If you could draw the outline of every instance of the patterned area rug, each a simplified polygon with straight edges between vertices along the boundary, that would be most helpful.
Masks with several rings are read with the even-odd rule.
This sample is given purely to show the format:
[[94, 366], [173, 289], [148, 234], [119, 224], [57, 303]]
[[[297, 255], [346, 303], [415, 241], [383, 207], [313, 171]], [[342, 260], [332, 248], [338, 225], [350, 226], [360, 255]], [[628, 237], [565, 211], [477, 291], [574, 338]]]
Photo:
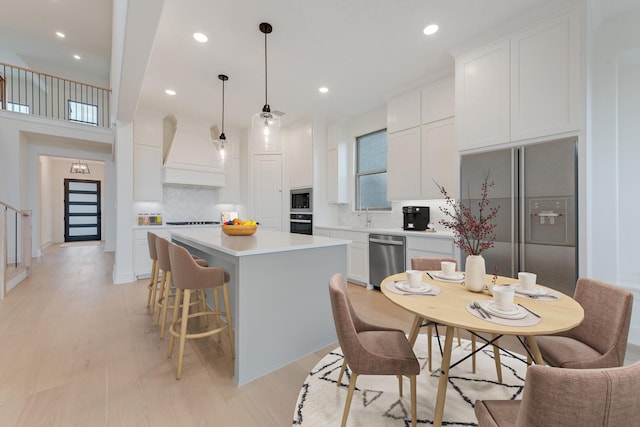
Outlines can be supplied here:
[[[471, 357], [450, 370], [443, 424], [447, 426], [475, 426], [477, 422], [474, 412], [474, 402], [478, 399], [520, 399], [523, 390], [526, 367], [525, 363], [501, 352], [503, 383], [497, 381], [492, 347], [487, 347], [476, 354], [477, 362], [476, 375], [471, 372]], [[309, 374], [300, 391], [293, 418], [293, 426], [331, 426], [340, 425], [350, 377], [348, 369], [338, 388], [337, 380], [343, 360], [342, 350], [338, 347], [320, 360]], [[399, 397], [397, 376], [371, 376], [363, 375], [358, 378], [347, 422], [348, 426], [411, 426], [410, 403], [410, 387], [408, 378], [403, 378], [403, 398]], [[429, 373], [427, 362], [426, 335], [420, 334], [414, 349], [423, 369], [417, 380], [417, 425], [433, 425], [433, 415], [439, 377], [439, 368], [441, 360], [437, 339], [433, 336], [433, 371]], [[471, 342], [464, 339], [459, 347], [455, 338], [452, 356], [452, 363], [471, 353]], [[444, 336], [439, 338], [444, 346]]]

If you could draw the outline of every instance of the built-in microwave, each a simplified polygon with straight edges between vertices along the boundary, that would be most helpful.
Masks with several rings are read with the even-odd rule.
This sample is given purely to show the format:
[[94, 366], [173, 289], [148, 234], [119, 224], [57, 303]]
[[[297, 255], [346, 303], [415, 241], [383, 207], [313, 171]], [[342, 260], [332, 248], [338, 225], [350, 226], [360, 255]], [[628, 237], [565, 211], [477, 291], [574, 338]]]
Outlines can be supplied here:
[[291, 190], [290, 205], [290, 210], [292, 213], [299, 212], [312, 212], [312, 188], [307, 188], [305, 189], [295, 189]]

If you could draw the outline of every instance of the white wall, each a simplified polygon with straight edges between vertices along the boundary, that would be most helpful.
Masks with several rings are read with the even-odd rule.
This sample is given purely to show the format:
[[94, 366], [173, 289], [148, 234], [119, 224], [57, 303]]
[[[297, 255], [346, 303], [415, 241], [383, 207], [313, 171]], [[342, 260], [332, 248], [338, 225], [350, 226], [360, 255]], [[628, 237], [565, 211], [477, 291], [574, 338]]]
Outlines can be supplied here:
[[[637, 244], [640, 234], [635, 224], [638, 205], [638, 191], [637, 150], [640, 131], [637, 126], [640, 103], [637, 93], [638, 83], [637, 65], [628, 61], [640, 48], [640, 8], [607, 21], [592, 29], [591, 83], [590, 87], [592, 98], [589, 106], [591, 117], [588, 190], [589, 204], [588, 257], [587, 276], [620, 285], [634, 292], [635, 300], [629, 341], [640, 345], [640, 283], [638, 279]], [[627, 210], [635, 207], [636, 211], [629, 216]]]
[[[113, 139], [111, 130], [49, 120], [44, 120], [10, 112], [0, 112], [0, 199], [11, 205], [21, 209], [32, 210], [32, 256], [40, 257], [41, 237], [47, 235], [49, 231], [41, 232], [41, 222], [42, 184], [40, 156], [48, 156], [86, 159], [104, 161], [106, 169], [105, 182], [115, 182], [111, 152]], [[115, 214], [115, 206], [113, 202], [115, 191], [114, 186], [108, 186], [103, 217], [105, 221], [105, 250], [112, 250], [115, 246], [115, 224], [112, 219]], [[49, 188], [45, 181], [45, 188]]]

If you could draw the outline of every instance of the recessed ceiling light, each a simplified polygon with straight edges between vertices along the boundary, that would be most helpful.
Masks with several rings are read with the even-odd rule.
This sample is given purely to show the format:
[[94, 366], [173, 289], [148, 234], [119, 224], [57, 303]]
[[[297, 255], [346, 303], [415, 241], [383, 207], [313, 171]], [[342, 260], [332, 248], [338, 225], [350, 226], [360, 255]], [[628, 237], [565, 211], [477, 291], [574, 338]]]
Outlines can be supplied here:
[[197, 32], [193, 34], [193, 38], [197, 41], [203, 43], [207, 42], [208, 41], [208, 37], [205, 34]]
[[80, 60], [81, 58], [81, 56], [77, 54], [74, 54], [73, 56], [76, 60]]
[[326, 87], [321, 87], [317, 90], [321, 93], [326, 93], [330, 90]]
[[59, 31], [57, 31], [56, 34], [59, 38], [65, 38], [65, 34]]
[[439, 27], [437, 24], [431, 24], [427, 26], [426, 26], [423, 31], [425, 35], [432, 35], [436, 33], [438, 31]]
[[174, 90], [170, 89], [166, 89], [165, 92], [167, 94], [172, 96], [176, 95], [176, 92]]

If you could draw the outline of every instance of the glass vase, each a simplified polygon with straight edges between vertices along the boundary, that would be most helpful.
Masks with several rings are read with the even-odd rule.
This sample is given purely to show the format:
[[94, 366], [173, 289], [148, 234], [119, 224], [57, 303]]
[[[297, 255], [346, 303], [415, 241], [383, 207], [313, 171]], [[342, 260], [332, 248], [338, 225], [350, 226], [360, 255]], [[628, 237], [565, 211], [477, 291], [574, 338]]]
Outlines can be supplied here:
[[466, 259], [465, 268], [465, 287], [470, 291], [477, 292], [481, 292], [485, 289], [486, 267], [484, 258], [480, 255], [468, 255]]

